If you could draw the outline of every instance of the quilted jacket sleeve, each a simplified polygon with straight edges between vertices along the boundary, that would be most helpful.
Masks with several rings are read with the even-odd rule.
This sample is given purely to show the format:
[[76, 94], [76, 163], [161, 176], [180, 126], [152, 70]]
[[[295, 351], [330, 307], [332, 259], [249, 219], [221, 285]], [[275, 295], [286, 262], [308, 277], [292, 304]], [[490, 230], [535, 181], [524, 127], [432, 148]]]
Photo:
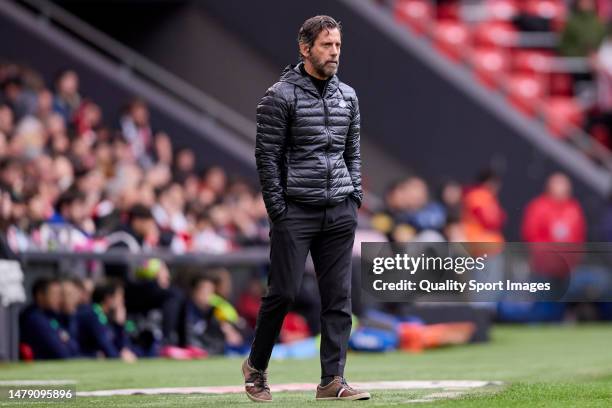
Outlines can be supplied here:
[[360, 143], [360, 113], [358, 100], [356, 94], [353, 97], [353, 111], [349, 128], [346, 140], [346, 144], [344, 154], [344, 159], [347, 167], [350, 174], [354, 190], [350, 197], [354, 198], [357, 202], [359, 207], [361, 207], [363, 196], [361, 177], [361, 166]]
[[289, 104], [282, 94], [282, 90], [279, 83], [269, 88], [257, 107], [257, 128], [255, 154], [257, 169], [262, 190], [263, 197], [269, 217], [273, 220], [285, 212], [286, 205], [282, 183], [283, 161], [284, 153], [286, 148], [287, 132], [289, 117]]

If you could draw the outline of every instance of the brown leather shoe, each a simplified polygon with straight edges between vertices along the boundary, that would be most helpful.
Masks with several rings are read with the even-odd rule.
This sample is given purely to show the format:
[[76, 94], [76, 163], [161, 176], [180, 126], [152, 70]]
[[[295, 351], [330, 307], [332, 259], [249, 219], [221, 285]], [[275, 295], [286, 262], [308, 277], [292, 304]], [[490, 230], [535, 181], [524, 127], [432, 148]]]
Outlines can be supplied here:
[[245, 390], [249, 399], [256, 402], [272, 402], [272, 396], [267, 381], [267, 371], [254, 369], [249, 363], [247, 358], [242, 365], [242, 371], [245, 382]]
[[316, 400], [366, 400], [372, 398], [369, 392], [358, 390], [353, 388], [348, 385], [343, 377], [335, 376], [333, 380], [325, 386], [317, 385]]

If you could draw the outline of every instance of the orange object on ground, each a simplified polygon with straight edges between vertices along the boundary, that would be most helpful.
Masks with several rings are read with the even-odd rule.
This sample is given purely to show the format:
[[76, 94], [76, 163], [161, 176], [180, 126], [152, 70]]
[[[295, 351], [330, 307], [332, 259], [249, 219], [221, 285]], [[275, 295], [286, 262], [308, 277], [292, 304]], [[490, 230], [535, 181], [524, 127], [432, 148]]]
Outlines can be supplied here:
[[412, 352], [420, 352], [426, 349], [439, 347], [447, 345], [462, 344], [468, 343], [476, 330], [476, 325], [471, 322], [455, 322], [451, 323], [442, 323], [426, 325], [411, 323], [400, 323], [398, 329], [400, 340], [400, 349]]

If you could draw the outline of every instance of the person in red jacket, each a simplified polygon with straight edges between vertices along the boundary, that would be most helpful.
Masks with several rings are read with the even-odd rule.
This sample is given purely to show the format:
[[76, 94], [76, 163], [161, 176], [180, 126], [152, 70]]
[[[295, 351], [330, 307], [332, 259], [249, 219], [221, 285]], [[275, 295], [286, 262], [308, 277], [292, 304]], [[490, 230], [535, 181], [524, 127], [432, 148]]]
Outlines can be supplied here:
[[[570, 180], [564, 173], [554, 173], [548, 178], [545, 190], [542, 194], [531, 201], [525, 209], [522, 225], [522, 237], [525, 242], [536, 243], [530, 246], [532, 268], [538, 275], [560, 278], [566, 278], [572, 269], [581, 259], [576, 251], [586, 239], [586, 222], [580, 203], [572, 195], [572, 185]], [[577, 245], [545, 245], [545, 243], [564, 243]]]
[[499, 203], [498, 194], [501, 187], [501, 180], [499, 176], [491, 170], [486, 170], [479, 173], [477, 185], [466, 188], [463, 197], [463, 208], [461, 217], [467, 241], [474, 242], [500, 243], [504, 242], [504, 238], [502, 229], [506, 219], [506, 213]]
[[525, 211], [522, 226], [522, 232], [523, 240], [527, 242], [552, 242], [581, 243], [585, 241], [586, 229], [585, 218], [581, 206], [577, 200], [572, 197], [572, 187], [571, 182], [565, 174], [555, 173], [548, 178], [545, 191], [528, 204]]

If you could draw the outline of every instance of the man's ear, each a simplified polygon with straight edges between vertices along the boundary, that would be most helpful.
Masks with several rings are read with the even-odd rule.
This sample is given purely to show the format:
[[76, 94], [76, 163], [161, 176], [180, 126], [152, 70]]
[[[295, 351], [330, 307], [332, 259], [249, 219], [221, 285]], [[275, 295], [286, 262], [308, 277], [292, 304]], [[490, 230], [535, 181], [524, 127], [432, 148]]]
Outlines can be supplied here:
[[300, 55], [301, 53], [302, 57], [306, 57], [309, 56], [310, 48], [310, 46], [309, 45], [305, 43], [301, 43], [299, 47], [300, 49]]

